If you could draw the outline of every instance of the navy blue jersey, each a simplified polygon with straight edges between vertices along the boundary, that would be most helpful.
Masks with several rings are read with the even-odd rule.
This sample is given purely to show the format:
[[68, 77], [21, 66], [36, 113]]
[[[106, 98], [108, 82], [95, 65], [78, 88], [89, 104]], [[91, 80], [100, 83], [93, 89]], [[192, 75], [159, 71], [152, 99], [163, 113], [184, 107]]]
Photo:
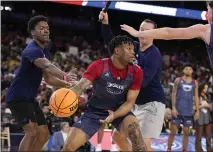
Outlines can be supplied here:
[[165, 103], [165, 95], [161, 84], [162, 66], [162, 56], [158, 48], [153, 45], [148, 48], [144, 51], [140, 51], [139, 43], [137, 42], [135, 42], [135, 53], [137, 61], [137, 64], [143, 69], [144, 73], [144, 75], [140, 92], [136, 101], [136, 104], [144, 104], [149, 102], [156, 101], [160, 102]]
[[35, 101], [35, 98], [43, 76], [42, 70], [33, 63], [36, 59], [41, 58], [46, 58], [50, 60], [50, 54], [48, 50], [47, 49], [43, 49], [40, 47], [38, 45], [35, 41], [32, 41], [23, 51], [21, 57], [21, 61], [17, 70], [15, 74], [15, 77], [12, 83], [7, 92], [6, 96], [6, 100], [7, 102], [24, 100], [31, 101]]
[[136, 74], [134, 69], [134, 65], [132, 66], [128, 66], [128, 69], [126, 77], [124, 80], [119, 80], [113, 77], [111, 71], [110, 67], [109, 60], [107, 57], [106, 59], [102, 59], [102, 64], [103, 68], [100, 78], [94, 81], [93, 84], [95, 90], [93, 95], [89, 101], [88, 103], [94, 107], [100, 109], [111, 110], [115, 110], [119, 107], [125, 102], [126, 102], [127, 93], [130, 88], [132, 84], [134, 75]]
[[[135, 50], [136, 64], [142, 68], [143, 72], [143, 79], [141, 89], [136, 101], [136, 104], [140, 104], [139, 105], [154, 101], [165, 103], [165, 95], [161, 84], [162, 66], [162, 56], [158, 48], [153, 45], [148, 48], [144, 51], [142, 53], [140, 50], [139, 43], [135, 41]], [[105, 43], [108, 44], [113, 37], [114, 37], [112, 33], [109, 25], [102, 24], [102, 32]], [[109, 55], [113, 54], [109, 51]]]
[[210, 37], [210, 41], [209, 45], [206, 45], [209, 58], [211, 67], [213, 70], [213, 24], [211, 24], [211, 28]]
[[179, 115], [184, 116], [193, 116], [193, 109], [194, 97], [196, 85], [195, 80], [193, 80], [189, 83], [185, 82], [183, 78], [181, 76], [179, 79], [178, 90], [177, 88], [176, 104], [176, 108], [177, 110]]

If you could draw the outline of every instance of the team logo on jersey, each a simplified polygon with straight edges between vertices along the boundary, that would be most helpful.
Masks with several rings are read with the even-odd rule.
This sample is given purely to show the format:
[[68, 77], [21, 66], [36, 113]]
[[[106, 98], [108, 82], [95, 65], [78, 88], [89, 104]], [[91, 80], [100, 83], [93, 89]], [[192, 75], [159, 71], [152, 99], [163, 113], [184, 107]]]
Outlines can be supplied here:
[[184, 84], [182, 86], [184, 91], [188, 92], [192, 90], [192, 85], [188, 85]]
[[114, 83], [108, 82], [107, 83], [107, 88], [106, 86], [107, 92], [109, 92], [111, 94], [117, 95], [122, 94], [127, 87], [127, 85], [122, 85]]

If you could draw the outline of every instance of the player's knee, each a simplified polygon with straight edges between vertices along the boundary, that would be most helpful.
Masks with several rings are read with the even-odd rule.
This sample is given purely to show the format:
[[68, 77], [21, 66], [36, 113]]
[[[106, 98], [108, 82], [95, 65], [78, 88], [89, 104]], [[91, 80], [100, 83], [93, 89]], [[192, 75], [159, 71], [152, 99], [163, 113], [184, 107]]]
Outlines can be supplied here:
[[121, 136], [120, 133], [116, 130], [117, 131], [113, 131], [112, 136], [113, 141], [117, 141], [120, 137]]

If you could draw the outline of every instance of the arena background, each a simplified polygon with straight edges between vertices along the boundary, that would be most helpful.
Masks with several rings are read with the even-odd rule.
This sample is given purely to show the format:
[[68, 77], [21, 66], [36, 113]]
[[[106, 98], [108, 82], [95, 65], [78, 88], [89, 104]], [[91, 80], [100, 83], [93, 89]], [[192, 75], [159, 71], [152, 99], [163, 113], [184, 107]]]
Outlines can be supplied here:
[[[16, 150], [19, 143], [23, 135], [22, 129], [17, 125], [5, 103], [5, 94], [14, 76], [14, 73], [21, 59], [21, 53], [23, 48], [32, 40], [27, 32], [27, 22], [32, 16], [40, 14], [48, 17], [49, 19], [52, 44], [51, 49], [52, 59], [53, 63], [65, 71], [69, 71], [76, 67], [78, 71], [79, 78], [91, 62], [97, 59], [108, 57], [107, 47], [104, 43], [101, 33], [101, 24], [98, 20], [98, 15], [101, 9], [105, 6], [105, 1], [90, 2], [92, 1], [65, 2], [66, 4], [55, 2], [21, 2], [3, 1], [1, 4], [1, 122], [2, 132], [5, 126], [10, 127], [11, 147], [12, 150]], [[153, 19], [158, 25], [158, 27], [185, 27], [199, 23], [206, 24], [206, 6], [205, 2], [189, 2], [179, 1], [165, 2], [158, 1], [150, 2], [152, 1], [134, 2], [132, 0], [131, 5], [122, 5], [117, 2], [113, 2], [108, 12], [112, 30], [115, 35], [120, 34], [128, 34], [120, 30], [120, 24], [124, 23], [132, 26], [138, 29], [141, 22], [145, 19]], [[155, 40], [155, 44], [161, 51], [164, 60], [162, 76], [162, 83], [166, 96], [167, 107], [171, 106], [170, 96], [173, 83], [175, 78], [181, 75], [181, 69], [184, 62], [191, 62], [195, 68], [194, 77], [200, 82], [210, 82], [209, 94], [212, 102], [213, 84], [213, 74], [209, 66], [209, 62], [204, 42], [197, 39], [191, 40], [179, 40], [169, 41]], [[59, 126], [61, 122], [67, 121], [71, 124], [80, 116], [81, 112], [78, 112], [71, 117], [62, 119], [54, 117], [47, 108], [50, 95], [56, 89], [49, 86], [42, 82], [41, 86], [38, 91], [37, 99], [44, 111], [46, 116], [51, 134], [60, 130]], [[159, 139], [154, 141], [152, 147], [157, 151], [165, 151], [166, 149], [169, 129], [168, 125], [163, 126], [162, 134]], [[103, 149], [110, 150], [110, 125], [107, 126], [103, 141]], [[173, 145], [173, 149], [177, 151], [182, 149], [182, 130], [180, 129]], [[195, 131], [192, 126], [190, 133], [190, 137], [188, 151], [194, 151], [194, 137]], [[89, 89], [82, 95], [86, 100], [91, 90]], [[94, 146], [97, 144], [96, 134], [91, 141]], [[43, 150], [51, 149], [51, 138], [47, 146]], [[125, 10], [126, 6], [133, 6], [132, 3], [135, 4], [133, 8]], [[205, 140], [202, 140], [203, 147], [205, 150]], [[5, 143], [4, 150], [7, 150], [7, 143]], [[155, 11], [150, 11], [151, 8], [155, 8]], [[165, 121], [166, 125], [170, 122]], [[171, 7], [176, 9], [168, 9]], [[134, 12], [137, 10], [141, 12]]]

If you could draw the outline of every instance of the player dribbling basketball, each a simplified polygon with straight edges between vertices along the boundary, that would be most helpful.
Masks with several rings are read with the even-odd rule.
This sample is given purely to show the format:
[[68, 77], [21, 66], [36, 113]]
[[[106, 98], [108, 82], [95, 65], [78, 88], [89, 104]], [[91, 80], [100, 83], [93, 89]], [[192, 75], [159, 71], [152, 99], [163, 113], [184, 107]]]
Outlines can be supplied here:
[[113, 126], [123, 135], [127, 137], [131, 140], [132, 144], [132, 151], [146, 151], [146, 147], [144, 143], [138, 122], [136, 118], [131, 111], [136, 99], [139, 92], [142, 80], [142, 71], [137, 65], [133, 65], [134, 53], [134, 43], [132, 39], [126, 36], [118, 36], [110, 41], [109, 48], [113, 53], [112, 57], [96, 61], [91, 64], [90, 65], [84, 74], [83, 77], [77, 85], [71, 89], [79, 96], [87, 87], [93, 83], [95, 89], [94, 94], [89, 101], [85, 112], [77, 121], [72, 127], [66, 141], [62, 151], [75, 151], [81, 146], [97, 132], [103, 123], [107, 123], [112, 122]]

